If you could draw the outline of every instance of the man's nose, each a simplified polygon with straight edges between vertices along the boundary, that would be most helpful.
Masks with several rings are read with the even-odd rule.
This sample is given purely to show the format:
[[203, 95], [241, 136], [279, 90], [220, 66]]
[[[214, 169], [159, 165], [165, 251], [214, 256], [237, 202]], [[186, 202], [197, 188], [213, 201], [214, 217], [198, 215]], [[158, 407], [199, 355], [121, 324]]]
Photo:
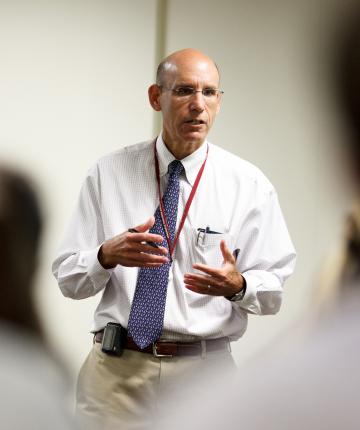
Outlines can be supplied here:
[[193, 110], [201, 112], [204, 110], [205, 106], [205, 99], [203, 94], [202, 91], [198, 91], [194, 93], [191, 98], [190, 109]]

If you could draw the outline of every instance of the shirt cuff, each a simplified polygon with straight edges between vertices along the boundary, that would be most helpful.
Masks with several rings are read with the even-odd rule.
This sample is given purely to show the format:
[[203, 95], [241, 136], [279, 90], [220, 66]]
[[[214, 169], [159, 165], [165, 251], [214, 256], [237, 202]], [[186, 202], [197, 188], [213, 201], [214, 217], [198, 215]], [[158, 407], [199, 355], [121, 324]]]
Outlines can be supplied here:
[[100, 285], [102, 285], [110, 279], [111, 273], [113, 269], [105, 269], [100, 263], [98, 259], [98, 253], [101, 245], [94, 249], [89, 251], [85, 251], [81, 252], [80, 264], [87, 268], [87, 272], [89, 277], [92, 281], [95, 288]]
[[282, 289], [276, 277], [266, 277], [253, 273], [242, 273], [247, 283], [247, 289], [242, 301], [237, 302], [238, 306], [250, 313], [260, 315], [272, 315], [277, 313], [280, 308], [282, 300]]
[[251, 274], [242, 273], [242, 277], [243, 276], [246, 282], [246, 290], [244, 295], [241, 301], [233, 302], [240, 306], [240, 307], [245, 309], [251, 313], [258, 313], [257, 298], [257, 294], [258, 288], [262, 283], [262, 279], [261, 279], [255, 275]]

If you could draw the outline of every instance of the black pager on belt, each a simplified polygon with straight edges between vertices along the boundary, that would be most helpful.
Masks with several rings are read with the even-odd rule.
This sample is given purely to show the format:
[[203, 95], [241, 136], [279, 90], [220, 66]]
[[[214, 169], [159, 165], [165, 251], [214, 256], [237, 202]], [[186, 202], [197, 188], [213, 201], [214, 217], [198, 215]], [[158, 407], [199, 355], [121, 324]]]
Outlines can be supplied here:
[[106, 326], [104, 330], [101, 348], [103, 352], [112, 355], [120, 356], [122, 353], [125, 345], [127, 334], [127, 330], [117, 323], [109, 322]]

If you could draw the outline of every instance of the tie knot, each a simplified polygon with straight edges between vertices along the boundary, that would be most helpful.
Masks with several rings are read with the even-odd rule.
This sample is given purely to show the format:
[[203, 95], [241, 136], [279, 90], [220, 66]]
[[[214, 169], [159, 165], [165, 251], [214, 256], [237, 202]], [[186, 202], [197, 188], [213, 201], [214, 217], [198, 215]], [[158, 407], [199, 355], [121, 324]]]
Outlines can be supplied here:
[[180, 176], [184, 169], [183, 165], [182, 165], [181, 161], [177, 160], [173, 160], [169, 165], [168, 167], [168, 171], [169, 175], [174, 176]]

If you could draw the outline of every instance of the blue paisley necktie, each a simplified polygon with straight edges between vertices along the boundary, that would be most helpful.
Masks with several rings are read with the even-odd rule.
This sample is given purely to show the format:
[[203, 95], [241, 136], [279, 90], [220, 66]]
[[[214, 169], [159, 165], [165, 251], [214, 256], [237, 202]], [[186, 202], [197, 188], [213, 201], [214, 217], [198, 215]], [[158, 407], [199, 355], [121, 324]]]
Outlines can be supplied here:
[[[133, 300], [129, 317], [128, 328], [128, 333], [139, 347], [143, 349], [160, 338], [162, 332], [169, 274], [171, 263], [170, 261], [157, 268], [140, 268]], [[180, 161], [175, 160], [170, 163], [168, 168], [169, 178], [167, 188], [163, 198], [163, 202], [165, 213], [167, 219], [171, 243], [173, 243], [175, 234], [177, 217], [179, 194], [179, 178], [184, 169]], [[162, 235], [164, 239], [162, 246], [168, 248], [165, 231], [161, 218], [160, 207], [158, 207], [155, 213], [155, 223], [149, 232]]]

